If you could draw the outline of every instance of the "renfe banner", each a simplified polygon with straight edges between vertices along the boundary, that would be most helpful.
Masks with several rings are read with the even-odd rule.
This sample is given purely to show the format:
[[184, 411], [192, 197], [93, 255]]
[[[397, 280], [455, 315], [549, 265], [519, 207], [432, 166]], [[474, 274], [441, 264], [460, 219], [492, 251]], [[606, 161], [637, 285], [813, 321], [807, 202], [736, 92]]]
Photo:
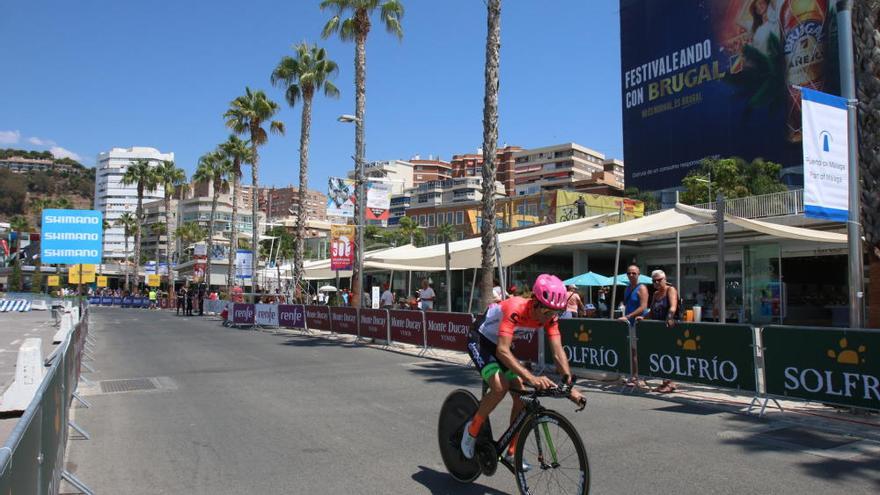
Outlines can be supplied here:
[[802, 88], [802, 102], [803, 155], [804, 171], [804, 213], [806, 217], [825, 219], [844, 222], [848, 220], [848, 178], [849, 162], [848, 155], [849, 141], [848, 136], [846, 99], [816, 91]]
[[278, 320], [280, 326], [288, 328], [305, 328], [305, 313], [304, 306], [300, 305], [282, 305], [284, 304], [278, 306]]
[[42, 264], [52, 263], [72, 265], [77, 264], [100, 264], [102, 256], [103, 222], [103, 216], [100, 211], [88, 210], [43, 209], [42, 214], [42, 237], [40, 246], [41, 251], [40, 256]]
[[[630, 373], [631, 369], [629, 334], [629, 326], [627, 322], [616, 320], [590, 319], [561, 319], [559, 325], [563, 348], [571, 366], [581, 368], [619, 373]], [[545, 362], [549, 364], [554, 363], [552, 349], [547, 341], [545, 345]]]
[[380, 339], [384, 340], [388, 338], [388, 311], [380, 309], [360, 309], [359, 314], [359, 335], [362, 337]]
[[234, 303], [232, 310], [232, 322], [235, 324], [253, 324], [255, 315], [254, 306], [253, 304]]
[[257, 325], [279, 327], [279, 320], [278, 305], [270, 304], [255, 304], [255, 322]]
[[330, 316], [330, 309], [326, 306], [307, 306], [304, 306], [304, 308], [306, 323], [309, 329], [329, 331], [331, 330]]
[[391, 340], [396, 342], [400, 342], [415, 345], [424, 345], [424, 334], [423, 313], [420, 311], [392, 310], [389, 313]]
[[766, 326], [761, 331], [764, 356], [766, 392], [773, 395], [799, 398], [813, 401], [880, 410], [880, 361], [877, 357], [880, 346], [880, 330], [777, 326]]
[[715, 386], [756, 392], [753, 328], [749, 325], [693, 323], [678, 322], [670, 329], [664, 322], [643, 320], [636, 324], [638, 374], [649, 377], [666, 378], [678, 381], [701, 383]]
[[473, 320], [472, 315], [467, 313], [451, 313], [429, 311], [425, 313], [425, 321], [427, 337], [427, 346], [459, 351], [466, 351], [468, 342], [470, 329]]
[[[789, 167], [802, 166], [801, 99], [797, 86], [839, 94], [838, 59], [835, 0], [620, 0], [621, 71], [623, 126], [626, 186], [650, 191], [680, 186], [682, 178], [706, 157], [740, 157], [748, 161], [759, 157]], [[800, 178], [792, 176], [791, 184], [800, 185]]]
[[356, 335], [358, 334], [358, 312], [357, 308], [347, 307], [330, 307], [330, 313], [332, 332]]

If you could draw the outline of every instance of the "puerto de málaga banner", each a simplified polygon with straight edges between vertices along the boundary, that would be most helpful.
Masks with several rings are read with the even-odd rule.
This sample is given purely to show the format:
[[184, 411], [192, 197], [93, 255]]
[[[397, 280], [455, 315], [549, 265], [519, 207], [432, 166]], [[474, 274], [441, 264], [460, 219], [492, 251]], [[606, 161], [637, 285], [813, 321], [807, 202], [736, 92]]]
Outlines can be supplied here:
[[846, 99], [803, 88], [802, 92], [804, 183], [804, 212], [806, 217], [826, 219], [843, 222], [847, 221], [849, 206], [848, 175], [849, 171], [847, 105]]
[[681, 186], [681, 179], [705, 158], [735, 156], [750, 160], [760, 157], [792, 168], [796, 174], [787, 178], [793, 186], [802, 183], [802, 134], [799, 86], [839, 95], [836, 14], [835, 0], [620, 0], [623, 124], [624, 128], [625, 184], [647, 191]]

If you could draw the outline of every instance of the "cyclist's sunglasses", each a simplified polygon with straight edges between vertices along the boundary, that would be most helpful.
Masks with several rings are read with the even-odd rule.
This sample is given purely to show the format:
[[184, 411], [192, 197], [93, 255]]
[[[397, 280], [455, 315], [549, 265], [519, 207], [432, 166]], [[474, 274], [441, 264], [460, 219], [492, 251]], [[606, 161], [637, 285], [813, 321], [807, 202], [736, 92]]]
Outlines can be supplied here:
[[558, 316], [562, 314], [564, 310], [559, 310], [545, 306], [539, 302], [536, 301], [535, 304], [536, 309], [544, 316], [547, 317]]

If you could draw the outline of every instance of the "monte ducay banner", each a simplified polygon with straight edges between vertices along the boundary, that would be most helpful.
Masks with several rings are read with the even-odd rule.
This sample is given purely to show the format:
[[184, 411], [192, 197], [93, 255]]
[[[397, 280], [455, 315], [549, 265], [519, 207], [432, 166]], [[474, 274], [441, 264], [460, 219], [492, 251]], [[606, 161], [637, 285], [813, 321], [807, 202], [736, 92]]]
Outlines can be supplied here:
[[694, 323], [679, 322], [669, 329], [664, 322], [643, 320], [636, 325], [638, 365], [638, 374], [642, 376], [671, 379], [677, 381], [701, 383], [713, 386], [752, 391], [756, 391], [755, 362], [753, 343], [753, 329], [750, 325]]
[[467, 347], [469, 337], [470, 327], [473, 322], [472, 315], [465, 313], [451, 313], [429, 311], [425, 313], [425, 322], [427, 334], [427, 346], [459, 351], [465, 351]]
[[389, 310], [391, 341], [406, 343], [414, 345], [424, 345], [424, 328], [423, 313], [419, 311], [401, 310]]
[[776, 326], [768, 326], [761, 329], [767, 394], [804, 399], [812, 401], [880, 410], [880, 330]]
[[388, 339], [388, 311], [380, 309], [359, 309], [359, 335], [363, 337], [379, 339]]

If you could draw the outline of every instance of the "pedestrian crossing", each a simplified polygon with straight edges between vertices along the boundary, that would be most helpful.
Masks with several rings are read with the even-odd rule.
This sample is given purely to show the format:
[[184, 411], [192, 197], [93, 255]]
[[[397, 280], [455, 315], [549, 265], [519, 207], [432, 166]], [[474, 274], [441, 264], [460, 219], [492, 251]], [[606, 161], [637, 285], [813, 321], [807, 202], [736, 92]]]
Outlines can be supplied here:
[[0, 313], [5, 312], [26, 312], [31, 310], [32, 306], [32, 302], [27, 300], [21, 299], [16, 299], [8, 300], [4, 299], [0, 301]]

